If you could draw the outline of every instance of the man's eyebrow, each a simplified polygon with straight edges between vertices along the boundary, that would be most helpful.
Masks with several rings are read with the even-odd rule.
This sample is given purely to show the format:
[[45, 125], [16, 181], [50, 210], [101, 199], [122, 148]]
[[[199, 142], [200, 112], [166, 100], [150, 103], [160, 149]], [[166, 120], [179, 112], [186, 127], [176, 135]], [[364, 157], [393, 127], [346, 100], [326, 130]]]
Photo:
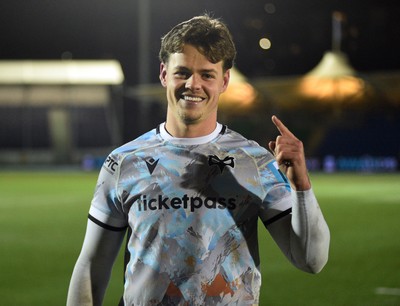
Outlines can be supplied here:
[[206, 73], [216, 73], [217, 75], [218, 71], [215, 69], [202, 69], [201, 72]]
[[177, 70], [185, 70], [190, 71], [190, 69], [184, 66], [175, 66], [174, 69]]
[[[177, 71], [179, 70], [182, 71], [189, 71], [191, 72], [192, 70], [185, 66], [177, 66], [173, 68]], [[209, 69], [201, 69], [200, 72], [203, 73], [217, 73], [219, 72], [215, 69], [211, 68]]]

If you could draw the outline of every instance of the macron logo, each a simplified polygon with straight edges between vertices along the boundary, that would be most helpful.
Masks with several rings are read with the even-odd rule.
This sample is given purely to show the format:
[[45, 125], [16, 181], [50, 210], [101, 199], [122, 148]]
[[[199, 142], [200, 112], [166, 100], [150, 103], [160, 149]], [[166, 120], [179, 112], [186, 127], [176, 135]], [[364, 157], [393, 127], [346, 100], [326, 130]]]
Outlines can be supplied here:
[[154, 158], [150, 158], [146, 160], [145, 161], [150, 174], [152, 174], [154, 171], [158, 163], [159, 159], [157, 160], [152, 159]]

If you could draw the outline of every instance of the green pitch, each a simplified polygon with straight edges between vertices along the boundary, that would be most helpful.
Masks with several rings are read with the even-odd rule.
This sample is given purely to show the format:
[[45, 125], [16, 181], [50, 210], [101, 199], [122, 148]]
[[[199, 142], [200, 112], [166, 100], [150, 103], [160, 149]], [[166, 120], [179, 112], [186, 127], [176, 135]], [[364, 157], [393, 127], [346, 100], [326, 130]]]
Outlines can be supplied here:
[[[352, 174], [332, 175], [312, 174], [315, 191], [331, 231], [331, 242], [330, 259], [327, 266], [320, 274], [311, 275], [298, 271], [288, 263], [264, 229], [260, 226], [263, 284], [260, 305], [284, 306], [301, 305], [335, 306], [340, 305], [352, 306], [363, 305], [400, 305], [400, 174], [360, 175]], [[80, 250], [86, 225], [88, 209], [96, 181], [97, 173], [65, 172], [0, 172], [0, 304], [10, 306], [65, 305], [67, 290], [72, 269]], [[104, 306], [116, 305], [122, 291], [122, 256], [116, 264]]]

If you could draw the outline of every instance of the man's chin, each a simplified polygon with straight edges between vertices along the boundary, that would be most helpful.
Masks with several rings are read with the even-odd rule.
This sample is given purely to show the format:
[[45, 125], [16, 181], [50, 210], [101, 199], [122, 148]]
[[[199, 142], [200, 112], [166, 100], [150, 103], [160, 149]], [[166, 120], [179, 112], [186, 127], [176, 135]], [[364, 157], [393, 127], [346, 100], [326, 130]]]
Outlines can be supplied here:
[[189, 114], [186, 112], [184, 113], [180, 113], [180, 117], [183, 123], [190, 125], [198, 123], [201, 119], [201, 114]]

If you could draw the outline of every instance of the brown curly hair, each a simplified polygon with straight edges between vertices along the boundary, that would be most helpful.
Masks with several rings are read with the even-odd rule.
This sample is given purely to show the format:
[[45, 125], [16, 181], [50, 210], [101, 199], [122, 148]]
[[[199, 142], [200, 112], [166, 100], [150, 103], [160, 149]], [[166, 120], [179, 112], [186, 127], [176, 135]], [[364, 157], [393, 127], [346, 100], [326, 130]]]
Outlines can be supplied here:
[[197, 48], [211, 63], [216, 63], [223, 61], [223, 68], [225, 72], [228, 69], [232, 68], [236, 55], [236, 49], [230, 32], [226, 25], [219, 19], [212, 18], [208, 15], [202, 15], [183, 22], [172, 28], [161, 40], [161, 47], [159, 53], [159, 58], [161, 62], [166, 63], [168, 62], [170, 54], [182, 52], [184, 45], [189, 44]]

